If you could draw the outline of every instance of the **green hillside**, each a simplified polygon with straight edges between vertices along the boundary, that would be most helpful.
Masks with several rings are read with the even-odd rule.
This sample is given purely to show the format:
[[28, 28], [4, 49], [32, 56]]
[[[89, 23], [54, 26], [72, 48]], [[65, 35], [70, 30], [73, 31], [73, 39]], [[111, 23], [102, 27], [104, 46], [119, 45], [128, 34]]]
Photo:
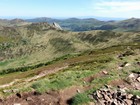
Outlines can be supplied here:
[[[0, 31], [0, 104], [5, 105], [10, 104], [15, 105], [15, 103], [26, 105], [50, 105], [50, 103], [53, 105], [88, 105], [96, 103], [98, 104], [98, 99], [90, 96], [98, 92], [98, 89], [102, 89], [103, 86], [111, 85], [112, 88], [117, 90], [117, 86], [123, 86], [127, 88], [126, 96], [130, 94], [134, 96], [140, 96], [139, 89], [138, 75], [140, 71], [139, 67], [140, 53], [140, 32], [116, 32], [108, 30], [95, 30], [91, 31], [75, 32], [63, 30], [58, 29], [58, 27], [49, 24], [45, 22], [39, 23], [32, 23], [23, 25], [5, 26], [1, 26]], [[128, 78], [131, 73], [131, 76], [133, 72], [135, 79]], [[133, 83], [137, 84], [135, 87]], [[134, 99], [138, 100], [138, 98], [136, 97]]]
[[0, 56], [1, 62], [0, 64], [1, 66], [0, 70], [5, 69], [19, 67], [24, 66], [28, 66], [38, 64], [40, 63], [49, 61], [61, 56], [69, 54], [75, 54], [90, 50], [104, 48], [112, 46], [117, 45], [128, 43], [131, 43], [136, 44], [133, 42], [139, 42], [139, 33], [133, 33], [131, 32], [127, 33], [123, 33], [108, 31], [97, 31], [77, 32], [73, 32], [60, 30], [56, 29], [52, 26], [47, 23], [34, 23], [30, 25], [29, 25], [10, 27], [3, 27], [3, 28], [0, 32], [0, 48], [1, 52]]

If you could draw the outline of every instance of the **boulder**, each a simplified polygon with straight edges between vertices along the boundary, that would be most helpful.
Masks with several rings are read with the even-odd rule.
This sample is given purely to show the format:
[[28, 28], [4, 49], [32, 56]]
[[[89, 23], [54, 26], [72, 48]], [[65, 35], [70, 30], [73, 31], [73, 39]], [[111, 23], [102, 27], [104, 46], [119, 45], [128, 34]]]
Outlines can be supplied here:
[[108, 72], [104, 70], [104, 71], [101, 72], [106, 75], [108, 74]]
[[139, 82], [140, 82], [140, 78], [139, 76], [136, 80]]
[[111, 101], [111, 99], [105, 94], [103, 94], [104, 99], [107, 101]]
[[19, 103], [15, 103], [12, 105], [22, 105]]
[[79, 93], [82, 92], [78, 89], [76, 90], [78, 94]]
[[131, 74], [127, 77], [131, 78], [135, 78], [135, 77], [134, 73]]
[[9, 90], [3, 90], [3, 93], [11, 93], [13, 91]]
[[135, 84], [135, 88], [138, 90], [140, 90], [140, 83], [139, 82], [135, 82], [137, 83], [133, 83]]
[[131, 65], [132, 64], [128, 63], [124, 66], [127, 67]]
[[130, 99], [134, 96], [132, 94], [128, 94], [127, 97], [129, 99]]
[[98, 90], [96, 93], [98, 98], [102, 98], [101, 92], [100, 94]]
[[32, 101], [34, 100], [30, 97], [27, 97], [26, 101]]

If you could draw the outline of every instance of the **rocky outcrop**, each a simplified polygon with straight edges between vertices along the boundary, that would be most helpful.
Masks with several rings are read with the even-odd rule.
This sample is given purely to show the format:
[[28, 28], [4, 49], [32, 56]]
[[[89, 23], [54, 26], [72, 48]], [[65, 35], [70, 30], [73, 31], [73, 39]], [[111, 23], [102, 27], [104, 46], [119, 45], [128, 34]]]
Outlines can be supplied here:
[[57, 29], [62, 30], [61, 26], [57, 23], [54, 22], [52, 26]]
[[135, 95], [129, 94], [126, 92], [126, 90], [119, 87], [116, 89], [115, 89], [110, 86], [105, 86], [107, 87], [104, 87], [98, 90], [92, 94], [91, 94], [90, 98], [96, 99], [96, 100], [98, 104], [96, 105], [139, 105], [140, 103], [140, 97]]

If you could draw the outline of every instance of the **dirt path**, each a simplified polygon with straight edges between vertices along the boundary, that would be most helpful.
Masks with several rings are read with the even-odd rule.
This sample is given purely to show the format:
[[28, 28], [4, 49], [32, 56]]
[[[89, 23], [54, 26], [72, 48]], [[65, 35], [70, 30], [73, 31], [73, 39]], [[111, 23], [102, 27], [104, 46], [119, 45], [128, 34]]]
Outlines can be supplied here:
[[34, 92], [24, 93], [20, 96], [21, 95], [13, 95], [4, 100], [0, 101], [0, 105], [69, 105], [68, 99], [69, 100], [79, 92], [83, 92], [88, 89], [87, 87], [79, 86], [72, 86], [67, 88], [66, 88], [62, 90], [56, 91], [51, 91], [46, 93], [40, 94]]
[[70, 99], [78, 93], [81, 93], [88, 89], [87, 87], [79, 86], [72, 86], [63, 90], [61, 90], [59, 91], [60, 99], [60, 105], [70, 105], [68, 104], [70, 100]]
[[[27, 82], [25, 83], [33, 81], [40, 78], [44, 77], [44, 76], [52, 74], [64, 69], [68, 68], [68, 65], [66, 65], [62, 67], [57, 67], [51, 70], [47, 70], [40, 73], [40, 74], [30, 78], [24, 80], [22, 83]], [[20, 81], [20, 79], [17, 79], [12, 82], [4, 85], [2, 85], [0, 87], [1, 88], [5, 88], [11, 86]]]
[[[30, 82], [38, 79], [43, 77], [57, 72], [61, 70], [65, 69], [69, 67], [69, 65], [78, 63], [92, 60], [93, 55], [84, 55], [86, 56], [81, 56], [73, 58], [68, 59], [58, 62], [55, 63], [47, 66], [38, 68], [30, 73], [28, 74], [32, 75], [30, 74], [35, 74], [35, 76], [29, 78], [25, 78], [23, 77], [19, 79], [15, 78], [14, 80], [9, 83], [1, 85], [0, 84], [0, 89], [3, 88], [9, 87], [12, 86], [18, 82], [19, 85], [20, 81], [22, 81], [22, 84]], [[21, 75], [23, 74], [19, 74], [18, 76]], [[24, 71], [23, 73], [24, 76]], [[7, 76], [6, 78], [8, 78]], [[4, 79], [3, 77], [2, 79]]]

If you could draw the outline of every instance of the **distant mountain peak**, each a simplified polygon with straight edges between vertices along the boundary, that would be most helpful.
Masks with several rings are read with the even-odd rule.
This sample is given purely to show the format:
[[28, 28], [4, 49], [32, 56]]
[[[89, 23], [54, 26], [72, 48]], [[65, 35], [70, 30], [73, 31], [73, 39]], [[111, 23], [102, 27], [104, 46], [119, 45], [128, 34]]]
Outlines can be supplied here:
[[24, 20], [16, 18], [17, 19], [12, 19], [11, 22], [18, 22], [16, 23], [21, 22], [26, 22]]
[[55, 22], [53, 22], [53, 27], [57, 29], [62, 30], [61, 26], [59, 24]]

